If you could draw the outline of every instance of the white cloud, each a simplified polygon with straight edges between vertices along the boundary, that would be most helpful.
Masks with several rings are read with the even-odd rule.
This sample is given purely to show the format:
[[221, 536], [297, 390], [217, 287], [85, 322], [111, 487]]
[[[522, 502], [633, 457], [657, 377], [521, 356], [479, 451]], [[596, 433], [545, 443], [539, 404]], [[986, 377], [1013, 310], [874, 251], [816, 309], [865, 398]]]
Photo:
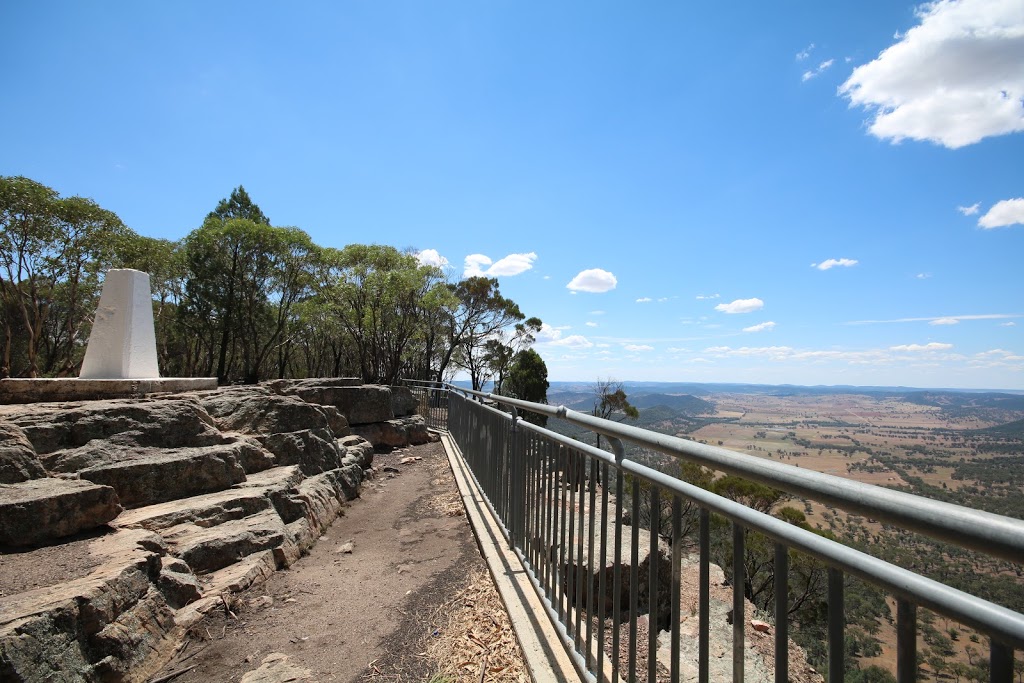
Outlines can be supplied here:
[[929, 322], [929, 324], [934, 326], [943, 325], [955, 325], [960, 323], [959, 319], [951, 317], [944, 318], [938, 318]]
[[1022, 314], [977, 314], [973, 315], [942, 316], [922, 317], [914, 317], [884, 320], [870, 320], [852, 321], [845, 324], [882, 324], [895, 323], [918, 322], [929, 322], [941, 319], [955, 319], [959, 321], [972, 320], [984, 320], [1014, 318], [1022, 317]]
[[590, 348], [595, 345], [585, 337], [581, 335], [571, 335], [566, 337], [549, 342], [551, 346], [565, 347], [575, 349], [581, 349]]
[[536, 340], [538, 343], [553, 342], [562, 338], [562, 331], [559, 329], [554, 327], [547, 323], [542, 323], [541, 329], [536, 336]]
[[808, 58], [816, 45], [812, 42], [810, 45], [795, 55], [797, 61], [802, 61]]
[[978, 213], [980, 208], [980, 203], [976, 203], [969, 206], [957, 206], [956, 210], [965, 216], [973, 215]]
[[922, 272], [923, 273], [918, 273], [915, 277], [918, 279], [927, 279], [931, 277], [931, 274]]
[[984, 138], [1024, 130], [1024, 109], [1021, 105], [1024, 89], [1024, 15], [1019, 0], [942, 0], [921, 5], [916, 12], [920, 23], [909, 30], [871, 62], [857, 67], [838, 91], [853, 105], [864, 107], [873, 116], [868, 130], [878, 138], [898, 142], [906, 138], [931, 141], [954, 149], [977, 142]]
[[[478, 276], [487, 277], [518, 275], [533, 268], [533, 262], [537, 257], [535, 252], [510, 254], [494, 263], [487, 255], [479, 254], [473, 254], [465, 257], [463, 278]], [[489, 266], [485, 271], [482, 266]]]
[[645, 303], [650, 302], [653, 300], [649, 297], [644, 297], [636, 299], [636, 303]]
[[573, 278], [566, 286], [569, 289], [574, 292], [580, 291], [594, 293], [603, 293], [614, 289], [617, 285], [617, 280], [612, 273], [601, 269], [596, 268], [582, 271]]
[[425, 249], [416, 254], [417, 261], [421, 265], [433, 266], [441, 268], [445, 268], [449, 265], [449, 261], [445, 257], [441, 256], [437, 250], [431, 249]]
[[602, 310], [594, 310], [589, 313], [589, 315], [598, 316], [607, 314], [606, 313], [606, 312]]
[[726, 304], [726, 303], [716, 305], [714, 309], [729, 314], [748, 313], [759, 310], [764, 307], [764, 302], [758, 298], [753, 298], [749, 299], [738, 299]]
[[833, 259], [830, 258], [820, 263], [812, 263], [811, 266], [820, 270], [825, 271], [835, 267], [851, 267], [858, 264], [858, 260], [845, 258]]
[[1011, 322], [1008, 322], [1000, 323], [1000, 326], [1009, 327], [1017, 326], [1015, 322], [1009, 321]]
[[1024, 197], [999, 201], [992, 207], [979, 219], [978, 224], [981, 228], [989, 229], [1019, 224], [1024, 224]]
[[759, 324], [744, 328], [743, 327], [743, 332], [754, 332], [769, 331], [773, 329], [776, 325], [776, 323], [771, 321], [767, 321]]
[[932, 342], [924, 345], [916, 344], [901, 345], [889, 347], [893, 351], [910, 352], [922, 352], [948, 350], [954, 347], [952, 344], [944, 343]]
[[654, 347], [649, 345], [635, 344], [625, 344], [624, 347], [627, 351], [641, 352], [644, 351], [650, 351], [654, 350]]
[[697, 295], [695, 299], [700, 300], [717, 299], [720, 298], [720, 294], [716, 293], [712, 295]]
[[590, 321], [587, 321], [585, 324], [586, 326], [594, 328], [598, 327], [598, 323]]
[[829, 59], [820, 63], [816, 69], [805, 71], [802, 75], [801, 81], [805, 82], [814, 78], [820, 75], [830, 68], [834, 64], [834, 59]]

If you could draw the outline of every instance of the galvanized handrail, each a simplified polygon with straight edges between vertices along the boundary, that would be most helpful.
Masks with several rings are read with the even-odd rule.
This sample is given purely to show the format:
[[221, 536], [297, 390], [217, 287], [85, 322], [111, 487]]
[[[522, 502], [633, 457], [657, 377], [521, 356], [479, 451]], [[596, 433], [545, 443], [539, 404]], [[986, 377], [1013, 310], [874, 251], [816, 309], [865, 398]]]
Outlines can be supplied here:
[[[471, 467], [490, 497], [497, 516], [506, 526], [508, 538], [526, 562], [534, 582], [573, 639], [577, 657], [592, 666], [591, 648], [594, 587], [605, 596], [604, 571], [599, 588], [593, 585], [595, 509], [595, 488], [591, 486], [589, 506], [579, 493], [580, 534], [575, 533], [575, 489], [570, 484], [568, 528], [564, 494], [557, 491], [551, 462], [568, 457], [570, 472], [589, 465], [594, 480], [602, 470], [601, 563], [606, 561], [605, 535], [607, 527], [609, 470], [615, 472], [615, 595], [619, 595], [619, 572], [624, 474], [633, 475], [633, 507], [636, 520], [640, 479], [653, 484], [654, 497], [662, 489], [673, 498], [673, 539], [678, 542], [680, 501], [691, 501], [701, 507], [700, 680], [707, 681], [708, 515], [712, 511], [734, 522], [734, 610], [743, 613], [743, 528], [759, 532], [776, 542], [776, 621], [776, 681], [788, 678], [788, 643], [786, 617], [787, 547], [811, 555], [829, 566], [829, 681], [841, 681], [843, 674], [843, 572], [857, 576], [892, 593], [897, 598], [898, 680], [902, 683], [916, 679], [916, 606], [921, 605], [990, 636], [992, 681], [1011, 681], [1013, 673], [1013, 648], [1024, 648], [1024, 615], [908, 571], [625, 458], [620, 438], [807, 497], [828, 501], [894, 524], [902, 524], [945, 540], [1015, 561], [1024, 555], [1024, 526], [1023, 522], [873, 486], [856, 484], [857, 499], [841, 489], [854, 482], [634, 428], [573, 411], [446, 385], [444, 391], [510, 406], [512, 415], [471, 400], [456, 401], [445, 414], [448, 428], [470, 453]], [[610, 453], [515, 418], [517, 408], [567, 420], [609, 437], [616, 453]], [[678, 680], [679, 543], [672, 542], [673, 590], [672, 680]], [[637, 534], [633, 534], [630, 617], [630, 681], [635, 676], [635, 647]], [[734, 618], [733, 681], [743, 680], [743, 617]], [[530, 533], [539, 531], [542, 540], [578, 543], [576, 564], [561, 546], [558, 558], [547, 557]], [[583, 571], [583, 514], [589, 513], [588, 571]], [[619, 607], [615, 607], [613, 651], [618, 651]], [[588, 596], [586, 638], [581, 625], [583, 596]], [[598, 614], [598, 643], [603, 642], [604, 605]], [[977, 538], [1000, 540], [998, 553]], [[597, 646], [595, 673], [601, 673], [602, 648]], [[553, 501], [558, 505], [562, 519], [550, 519]], [[651, 562], [650, 586], [657, 586], [655, 562]], [[558, 574], [571, 565], [567, 587]], [[653, 681], [656, 664], [651, 654], [648, 672]], [[554, 446], [566, 447], [568, 455], [551, 453]], [[656, 534], [651, 534], [651, 553], [656, 552]], [[973, 525], [969, 536], [962, 527], [968, 521]], [[651, 613], [658, 598], [650, 594]], [[657, 647], [652, 627], [651, 652]], [[954, 521], [935, 518], [950, 513]], [[894, 509], [901, 504], [912, 510]]]
[[532, 403], [498, 395], [451, 387], [459, 391], [499, 403], [562, 419], [606, 436], [622, 439], [671, 456], [684, 458], [716, 470], [761, 483], [786, 492], [836, 506], [868, 517], [1019, 564], [1024, 564], [1024, 521], [881, 487], [771, 461], [727, 449], [650, 431], [556, 406]]

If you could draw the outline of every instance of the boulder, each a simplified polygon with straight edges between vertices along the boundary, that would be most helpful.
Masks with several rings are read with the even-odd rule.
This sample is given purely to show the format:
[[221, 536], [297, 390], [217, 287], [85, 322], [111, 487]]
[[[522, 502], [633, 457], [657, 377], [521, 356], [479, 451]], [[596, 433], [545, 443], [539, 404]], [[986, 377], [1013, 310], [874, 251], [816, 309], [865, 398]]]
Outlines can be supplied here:
[[[250, 443], [239, 442], [232, 444], [192, 448], [178, 448], [162, 449], [156, 448], [134, 449], [100, 444], [90, 455], [89, 464], [78, 470], [79, 478], [110, 486], [116, 490], [122, 504], [128, 507], [143, 506], [225, 489], [244, 480], [246, 476], [242, 463], [244, 458], [243, 451], [254, 448]], [[68, 468], [68, 460], [58, 463]]]
[[297, 383], [287, 389], [287, 394], [294, 395], [307, 402], [335, 407], [347, 418], [349, 425], [367, 424], [393, 419], [390, 387], [373, 385], [353, 386], [329, 386]]
[[113, 520], [121, 511], [115, 489], [110, 486], [84, 481], [49, 478], [42, 478], [6, 485], [0, 485], [0, 545], [33, 545], [101, 526]]
[[79, 448], [95, 440], [108, 441], [125, 445], [173, 448], [179, 447], [216, 445], [226, 440], [196, 398], [176, 398], [97, 401], [67, 404], [46, 404], [34, 406], [8, 415], [8, 419], [21, 428], [46, 465], [46, 456], [59, 450]]
[[179, 609], [184, 606], [198, 600], [203, 596], [197, 579], [188, 565], [182, 560], [175, 558], [164, 559], [157, 582], [158, 588], [169, 605], [175, 609]]
[[15, 424], [0, 420], [0, 484], [11, 484], [32, 479], [45, 477], [46, 473], [38, 458], [34, 448], [22, 430]]
[[418, 415], [371, 424], [353, 426], [353, 432], [369, 441], [378, 450], [384, 450], [422, 444], [429, 441], [430, 437], [423, 417]]
[[264, 390], [259, 391], [214, 393], [202, 398], [201, 403], [222, 430], [254, 435], [266, 435], [290, 432], [306, 429], [330, 429], [332, 425], [325, 410], [320, 406], [308, 403], [294, 396], [283, 396], [270, 394]]
[[418, 407], [418, 400], [413, 394], [409, 386], [394, 385], [390, 387], [392, 394], [392, 410], [395, 417], [403, 417], [415, 414]]
[[343, 465], [351, 464], [355, 464], [359, 466], [363, 469], [367, 469], [372, 465], [374, 450], [373, 444], [360, 436], [352, 434], [339, 440], [339, 444], [346, 449], [346, 454], [343, 459]]
[[344, 455], [332, 433], [327, 427], [283, 433], [277, 433], [258, 437], [265, 448], [274, 454], [278, 465], [299, 465], [305, 475], [313, 475], [339, 467]]

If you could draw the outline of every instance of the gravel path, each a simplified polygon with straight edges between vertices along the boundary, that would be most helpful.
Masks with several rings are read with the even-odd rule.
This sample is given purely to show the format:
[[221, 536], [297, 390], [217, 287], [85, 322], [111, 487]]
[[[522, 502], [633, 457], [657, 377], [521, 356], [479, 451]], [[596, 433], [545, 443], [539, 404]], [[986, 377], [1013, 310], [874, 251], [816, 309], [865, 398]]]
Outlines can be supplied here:
[[[161, 675], [194, 666], [173, 680], [177, 683], [235, 682], [254, 669], [271, 653], [285, 653], [291, 665], [308, 670], [315, 681], [358, 681], [362, 680], [427, 681], [436, 670], [436, 664], [424, 655], [427, 643], [437, 629], [430, 621], [448, 598], [466, 587], [472, 569], [483, 565], [460, 503], [442, 445], [430, 444], [375, 457], [375, 477], [365, 482], [361, 499], [354, 501], [332, 525], [309, 554], [290, 569], [275, 573], [269, 580], [228, 602], [234, 617], [219, 609], [192, 628], [189, 640]], [[423, 458], [402, 464], [403, 458]]]

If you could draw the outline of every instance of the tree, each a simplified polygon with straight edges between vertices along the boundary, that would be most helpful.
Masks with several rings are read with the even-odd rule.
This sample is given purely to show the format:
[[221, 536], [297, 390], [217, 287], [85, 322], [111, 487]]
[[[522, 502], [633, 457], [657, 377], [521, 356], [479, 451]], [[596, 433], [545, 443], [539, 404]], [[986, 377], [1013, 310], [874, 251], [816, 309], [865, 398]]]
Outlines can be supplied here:
[[[595, 385], [595, 402], [592, 414], [603, 419], [613, 419], [614, 415], [621, 414], [615, 420], [620, 421], [627, 419], [639, 419], [639, 410], [629, 402], [622, 383], [611, 378], [603, 380], [599, 377]], [[601, 436], [599, 432], [596, 436], [597, 447], [601, 448]]]
[[457, 304], [448, 309], [443, 325], [445, 332], [445, 348], [440, 354], [436, 377], [436, 381], [443, 381], [449, 364], [453, 363], [469, 372], [474, 390], [481, 390], [486, 379], [487, 365], [484, 356], [487, 342], [499, 332], [525, 318], [516, 303], [502, 296], [496, 279], [476, 276], [448, 286]]
[[[541, 356], [534, 349], [525, 349], [516, 354], [515, 358], [511, 364], [505, 384], [506, 395], [530, 402], [546, 404], [549, 385], [547, 377], [547, 368]], [[527, 421], [542, 426], [546, 425], [547, 416], [525, 410], [521, 415]]]
[[235, 218], [240, 218], [249, 220], [255, 223], [270, 226], [271, 222], [257, 204], [253, 202], [241, 184], [231, 192], [229, 198], [220, 200], [216, 208], [207, 215], [207, 219], [214, 218], [225, 221]]
[[485, 345], [484, 360], [494, 384], [494, 393], [502, 394], [504, 381], [515, 359], [519, 353], [531, 347], [542, 326], [542, 321], [536, 317], [532, 317], [524, 322], [516, 324], [510, 334], [500, 329]]
[[325, 288], [324, 296], [356, 354], [360, 375], [365, 382], [393, 384], [409, 361], [414, 342], [423, 336], [423, 326], [429, 312], [454, 304], [452, 294], [442, 280], [443, 273], [434, 266], [420, 265], [415, 257], [389, 246], [373, 245], [350, 245], [333, 255], [333, 266], [337, 281]]

